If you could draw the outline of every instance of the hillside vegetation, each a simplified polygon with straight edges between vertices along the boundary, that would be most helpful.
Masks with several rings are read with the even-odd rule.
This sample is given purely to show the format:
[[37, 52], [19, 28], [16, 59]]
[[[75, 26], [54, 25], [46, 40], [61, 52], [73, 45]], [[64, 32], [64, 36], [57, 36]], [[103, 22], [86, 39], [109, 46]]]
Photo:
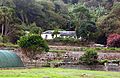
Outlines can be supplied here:
[[2, 42], [9, 42], [16, 43], [17, 41], [22, 36], [26, 34], [26, 31], [36, 34], [41, 34], [42, 31], [49, 30], [53, 30], [58, 29], [67, 30], [76, 31], [77, 37], [82, 37], [84, 41], [85, 40], [92, 41], [104, 44], [106, 44], [107, 37], [111, 34], [119, 34], [120, 32], [120, 24], [119, 17], [120, 5], [119, 0], [43, 0], [0, 0], [0, 18], [1, 18], [0, 22], [1, 28], [0, 26], [0, 31], [1, 35], [0, 40]]

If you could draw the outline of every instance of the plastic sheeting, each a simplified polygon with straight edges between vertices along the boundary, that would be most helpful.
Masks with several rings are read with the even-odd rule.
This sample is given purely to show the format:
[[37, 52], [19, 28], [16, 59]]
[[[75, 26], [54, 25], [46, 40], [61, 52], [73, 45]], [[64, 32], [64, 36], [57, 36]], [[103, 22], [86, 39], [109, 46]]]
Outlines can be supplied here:
[[7, 50], [0, 50], [0, 68], [11, 67], [23, 67], [24, 66], [23, 63], [20, 58], [17, 54], [11, 51]]

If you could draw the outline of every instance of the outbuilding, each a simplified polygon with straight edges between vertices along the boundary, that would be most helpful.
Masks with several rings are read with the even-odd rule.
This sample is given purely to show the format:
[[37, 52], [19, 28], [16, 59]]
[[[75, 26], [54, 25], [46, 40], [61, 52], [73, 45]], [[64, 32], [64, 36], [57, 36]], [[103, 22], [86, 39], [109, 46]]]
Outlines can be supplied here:
[[15, 67], [24, 67], [23, 63], [20, 58], [17, 54], [11, 51], [7, 50], [0, 50], [0, 68], [4, 68]]

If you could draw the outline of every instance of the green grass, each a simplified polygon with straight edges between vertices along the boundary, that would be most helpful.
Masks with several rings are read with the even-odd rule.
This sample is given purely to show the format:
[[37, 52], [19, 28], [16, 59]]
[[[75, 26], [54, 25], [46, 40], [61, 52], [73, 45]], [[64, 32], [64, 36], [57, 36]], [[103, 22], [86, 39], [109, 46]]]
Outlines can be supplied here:
[[94, 48], [90, 48], [86, 47], [88, 48], [84, 47], [85, 48], [82, 47], [81, 49], [82, 51], [86, 51], [88, 49], [92, 49], [97, 51], [101, 50], [106, 51], [120, 51], [120, 48], [106, 48], [102, 47], [104, 48], [100, 47]]
[[95, 71], [79, 70], [72, 69], [68, 69], [54, 68], [40, 68], [38, 69], [25, 69], [9, 70], [1, 70], [0, 73], [0, 78], [120, 78], [120, 73], [118, 72], [111, 72]]
[[8, 47], [15, 48], [19, 48], [19, 46], [11, 43], [0, 43], [0, 47]]
[[49, 52], [56, 53], [65, 53], [65, 50], [49, 50]]

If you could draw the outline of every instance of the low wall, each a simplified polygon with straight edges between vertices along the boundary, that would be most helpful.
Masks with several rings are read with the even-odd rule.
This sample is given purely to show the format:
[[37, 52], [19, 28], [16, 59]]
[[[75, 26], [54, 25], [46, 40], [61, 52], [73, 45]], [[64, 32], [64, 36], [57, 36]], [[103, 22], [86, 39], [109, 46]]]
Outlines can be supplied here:
[[75, 69], [86, 70], [90, 70], [103, 71], [115, 71], [120, 72], [120, 66], [112, 66], [106, 65], [108, 66], [100, 65], [90, 65], [92, 66], [84, 65], [64, 65], [60, 66], [60, 68], [64, 68]]

